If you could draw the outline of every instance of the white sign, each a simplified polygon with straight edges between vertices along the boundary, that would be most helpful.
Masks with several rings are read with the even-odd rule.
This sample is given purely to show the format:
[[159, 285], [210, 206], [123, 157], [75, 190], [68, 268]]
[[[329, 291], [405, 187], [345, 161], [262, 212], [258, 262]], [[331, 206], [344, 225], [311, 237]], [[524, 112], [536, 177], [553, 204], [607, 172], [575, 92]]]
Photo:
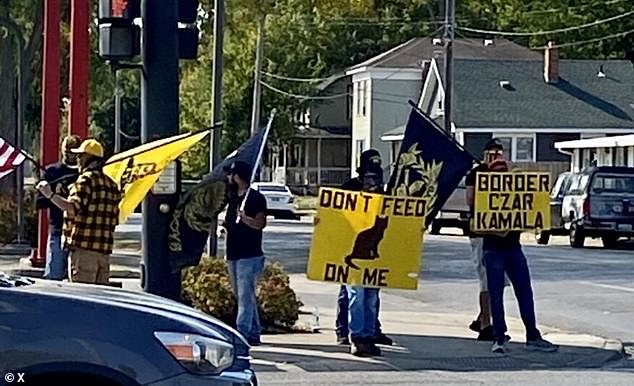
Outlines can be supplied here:
[[166, 167], [162, 173], [157, 181], [152, 188], [152, 193], [156, 195], [161, 194], [175, 194], [177, 191], [177, 165], [175, 160]]

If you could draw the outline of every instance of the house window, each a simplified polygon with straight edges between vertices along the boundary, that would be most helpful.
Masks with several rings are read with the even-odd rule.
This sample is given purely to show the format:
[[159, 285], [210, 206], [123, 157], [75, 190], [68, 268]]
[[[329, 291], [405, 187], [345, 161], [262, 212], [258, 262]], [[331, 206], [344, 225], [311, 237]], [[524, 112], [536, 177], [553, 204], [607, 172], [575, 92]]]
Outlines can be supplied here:
[[361, 105], [360, 82], [355, 82], [354, 87], [354, 96], [356, 100], [356, 115], [360, 117], [361, 111]]
[[352, 119], [353, 109], [354, 104], [353, 103], [353, 87], [352, 85], [348, 85], [346, 89], [347, 96], [346, 97], [346, 119], [348, 120]]
[[360, 165], [360, 158], [361, 154], [365, 149], [365, 140], [356, 140], [356, 158], [355, 169], [359, 167]]
[[513, 162], [534, 162], [536, 158], [536, 140], [535, 135], [525, 135], [503, 134], [494, 134], [494, 137], [498, 139], [502, 142], [507, 159]]
[[362, 116], [364, 117], [366, 116], [367, 96], [368, 96], [367, 93], [368, 81], [366, 80], [367, 81], [363, 81], [361, 85], [362, 89]]

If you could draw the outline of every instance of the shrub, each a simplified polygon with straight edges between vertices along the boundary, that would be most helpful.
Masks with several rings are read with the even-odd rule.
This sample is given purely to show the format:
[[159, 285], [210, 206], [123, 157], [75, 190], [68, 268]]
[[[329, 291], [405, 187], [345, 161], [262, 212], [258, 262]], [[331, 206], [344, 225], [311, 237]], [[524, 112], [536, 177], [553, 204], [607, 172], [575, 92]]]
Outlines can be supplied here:
[[[228, 274], [228, 269], [225, 260], [217, 258], [204, 257], [198, 266], [185, 270], [183, 277], [183, 299], [194, 307], [217, 318], [234, 327], [237, 311], [237, 303], [232, 290]], [[288, 329], [292, 328], [298, 319], [299, 310], [302, 305], [297, 299], [296, 295], [290, 286], [289, 278], [279, 263], [267, 263], [263, 273], [257, 285], [256, 294], [260, 308], [259, 310], [262, 327], [266, 330], [281, 328]]]
[[[16, 195], [13, 193], [0, 193], [0, 244], [6, 244], [15, 242], [17, 238], [17, 214]], [[32, 246], [37, 245], [37, 214], [35, 206], [35, 192], [32, 190], [25, 190], [23, 207], [24, 213], [24, 232], [25, 240]]]

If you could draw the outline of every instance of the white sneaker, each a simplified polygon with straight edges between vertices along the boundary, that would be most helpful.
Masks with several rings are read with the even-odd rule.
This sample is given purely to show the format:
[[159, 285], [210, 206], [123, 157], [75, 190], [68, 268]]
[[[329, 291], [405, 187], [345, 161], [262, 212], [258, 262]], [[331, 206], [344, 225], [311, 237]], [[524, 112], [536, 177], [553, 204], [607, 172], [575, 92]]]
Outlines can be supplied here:
[[495, 341], [492, 346], [491, 349], [492, 353], [503, 354], [506, 352], [506, 342], [501, 342]]

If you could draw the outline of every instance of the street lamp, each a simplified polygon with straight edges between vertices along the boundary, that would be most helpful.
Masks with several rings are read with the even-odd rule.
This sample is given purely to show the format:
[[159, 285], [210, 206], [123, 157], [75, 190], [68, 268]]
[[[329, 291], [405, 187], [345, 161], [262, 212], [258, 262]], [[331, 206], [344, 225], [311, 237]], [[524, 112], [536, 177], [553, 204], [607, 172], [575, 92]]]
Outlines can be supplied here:
[[[17, 116], [16, 145], [20, 151], [23, 149], [23, 132], [24, 110], [23, 91], [22, 70], [24, 43], [23, 35], [19, 26], [14, 22], [8, 18], [0, 17], [0, 25], [6, 28], [14, 37], [16, 41], [18, 53], [17, 58], [17, 71], [16, 75], [17, 79]], [[21, 164], [16, 171], [17, 187], [17, 225], [18, 229], [17, 234], [17, 240], [18, 244], [24, 243], [24, 224], [23, 201], [24, 190], [23, 185], [24, 181], [23, 168]]]

